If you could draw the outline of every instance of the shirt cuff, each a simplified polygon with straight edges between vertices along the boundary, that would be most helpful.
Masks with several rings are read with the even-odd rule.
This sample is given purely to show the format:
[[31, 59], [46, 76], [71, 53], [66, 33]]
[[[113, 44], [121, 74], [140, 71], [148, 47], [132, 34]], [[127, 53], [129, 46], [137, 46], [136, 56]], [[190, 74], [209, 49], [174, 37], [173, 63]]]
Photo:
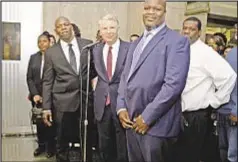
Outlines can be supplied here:
[[122, 111], [127, 111], [127, 109], [123, 108], [122, 108], [117, 111], [117, 115], [120, 115], [118, 114]]

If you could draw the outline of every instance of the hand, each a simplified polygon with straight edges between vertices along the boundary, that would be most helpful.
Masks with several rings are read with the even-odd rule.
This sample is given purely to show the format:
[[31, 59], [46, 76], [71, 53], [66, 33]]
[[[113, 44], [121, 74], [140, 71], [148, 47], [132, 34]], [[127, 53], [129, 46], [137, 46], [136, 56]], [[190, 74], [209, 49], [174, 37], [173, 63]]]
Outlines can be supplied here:
[[51, 125], [52, 127], [52, 120], [53, 122], [52, 117], [52, 115], [51, 110], [43, 110], [43, 120], [46, 125], [50, 127]]
[[119, 119], [123, 127], [123, 128], [128, 129], [128, 128], [132, 128], [133, 123], [129, 118], [128, 111], [126, 110], [121, 110], [123, 111], [119, 112], [118, 117], [119, 115]]
[[139, 133], [144, 135], [147, 131], [149, 128], [149, 127], [144, 121], [141, 115], [140, 115], [136, 118], [135, 119], [135, 123], [133, 125], [133, 129], [135, 129], [135, 131]]
[[37, 105], [38, 101], [40, 103], [42, 103], [42, 97], [38, 95], [35, 95], [33, 98], [34, 101]]
[[234, 122], [237, 122], [238, 120], [237, 121], [237, 116], [231, 114], [230, 116], [230, 120]]

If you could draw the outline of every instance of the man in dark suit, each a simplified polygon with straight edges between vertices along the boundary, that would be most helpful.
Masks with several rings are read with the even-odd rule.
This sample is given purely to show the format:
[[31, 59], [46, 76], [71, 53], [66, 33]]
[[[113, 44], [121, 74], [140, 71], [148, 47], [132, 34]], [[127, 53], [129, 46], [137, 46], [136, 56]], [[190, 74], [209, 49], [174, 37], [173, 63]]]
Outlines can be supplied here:
[[99, 147], [102, 158], [104, 162], [111, 162], [118, 161], [123, 162], [127, 161], [127, 157], [126, 140], [125, 133], [117, 117], [116, 110], [117, 93], [119, 85], [121, 74], [123, 70], [129, 45], [129, 43], [124, 41], [120, 40], [118, 35], [119, 25], [118, 19], [114, 15], [108, 14], [102, 18], [99, 22], [99, 27], [102, 38], [105, 43], [101, 43], [93, 49], [93, 54], [95, 66], [96, 70], [98, 74], [98, 79], [95, 90], [94, 107], [95, 119], [96, 117], [99, 136]]
[[[87, 50], [82, 50], [85, 45], [92, 43], [92, 41], [85, 39], [75, 37], [73, 33], [73, 29], [70, 21], [64, 17], [59, 17], [55, 23], [55, 30], [59, 38], [58, 42], [46, 52], [45, 61], [43, 83], [43, 104], [44, 112], [43, 117], [46, 124], [50, 126], [52, 121], [51, 104], [53, 103], [56, 112], [55, 115], [55, 120], [57, 127], [57, 155], [56, 157], [58, 161], [68, 161], [67, 153], [69, 142], [74, 142], [79, 140], [81, 149], [82, 149], [84, 145], [83, 141], [84, 127], [83, 123], [85, 118], [84, 114], [86, 94], [87, 76]], [[91, 153], [92, 149], [90, 137], [91, 133], [91, 127], [93, 115], [92, 96], [92, 88], [90, 83], [89, 86], [89, 100], [88, 113], [87, 150], [87, 161], [91, 161], [90, 158], [92, 157]], [[96, 75], [92, 61], [91, 62], [90, 79], [96, 76]], [[75, 137], [76, 133], [79, 138]]]
[[119, 92], [117, 103], [117, 111], [120, 120], [124, 128], [127, 128], [126, 134], [127, 138], [127, 145], [129, 156], [129, 161], [132, 162], [138, 161], [143, 162], [167, 162], [170, 155], [169, 154], [172, 143], [174, 143], [180, 131], [181, 125], [181, 109], [180, 96], [185, 86], [189, 65], [190, 49], [188, 39], [180, 35], [176, 32], [168, 28], [165, 24], [166, 2], [165, 0], [146, 0], [144, 4], [143, 21], [146, 28], [142, 36], [132, 43], [129, 49], [124, 70], [122, 74], [118, 92]]

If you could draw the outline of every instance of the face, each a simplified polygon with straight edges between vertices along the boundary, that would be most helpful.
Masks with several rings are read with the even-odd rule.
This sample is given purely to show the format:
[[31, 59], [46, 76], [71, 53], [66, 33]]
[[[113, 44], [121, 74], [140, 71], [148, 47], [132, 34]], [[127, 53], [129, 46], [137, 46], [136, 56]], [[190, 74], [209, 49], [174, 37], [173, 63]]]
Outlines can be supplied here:
[[165, 3], [167, 3], [163, 0], [147, 0], [144, 4], [143, 16], [143, 20], [144, 24], [148, 31], [155, 27], [161, 24], [165, 21], [166, 6]]
[[71, 24], [70, 21], [65, 18], [60, 18], [56, 21], [55, 26], [55, 31], [57, 35], [58, 35], [60, 39], [64, 40], [66, 42], [70, 42], [73, 38], [73, 29]]
[[109, 20], [103, 20], [99, 27], [100, 29], [100, 34], [102, 38], [106, 43], [111, 45], [115, 43], [118, 37], [118, 32], [119, 28], [117, 22]]
[[50, 42], [48, 38], [45, 36], [44, 35], [40, 36], [40, 38], [38, 40], [38, 46], [40, 50], [40, 51], [45, 52], [50, 46]]
[[182, 34], [183, 35], [189, 38], [191, 44], [195, 42], [200, 36], [201, 35], [201, 31], [199, 31], [198, 27], [198, 23], [195, 21], [185, 21], [183, 24], [183, 28], [181, 32]]
[[211, 47], [216, 51], [218, 51], [218, 47], [214, 39], [213, 38], [209, 38], [207, 41], [207, 45]]
[[54, 45], [55, 43], [55, 41], [53, 37], [50, 37], [50, 47]]
[[226, 48], [224, 52], [224, 57], [226, 57], [228, 53], [229, 53], [232, 48]]

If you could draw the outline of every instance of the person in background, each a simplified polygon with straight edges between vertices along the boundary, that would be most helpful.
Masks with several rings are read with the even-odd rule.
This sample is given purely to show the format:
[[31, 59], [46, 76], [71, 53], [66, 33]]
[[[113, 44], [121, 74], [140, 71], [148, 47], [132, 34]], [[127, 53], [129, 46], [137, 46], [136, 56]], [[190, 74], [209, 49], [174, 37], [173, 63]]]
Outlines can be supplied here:
[[50, 47], [52, 47], [55, 43], [56, 45], [56, 39], [54, 35], [50, 34]]
[[238, 33], [238, 26], [237, 22], [234, 26], [233, 31], [234, 31], [232, 36], [229, 42], [229, 44], [234, 45], [232, 46], [237, 46], [237, 42], [238, 38], [237, 40], [238, 35], [237, 31]]
[[73, 30], [75, 37], [80, 38], [81, 38], [81, 33], [79, 28], [76, 24], [72, 23], [71, 26], [72, 24]]
[[201, 22], [198, 18], [194, 17], [189, 17], [183, 21], [182, 34], [190, 39], [191, 52], [190, 63], [186, 85], [182, 93], [181, 98], [183, 116], [184, 130], [180, 135], [176, 144], [176, 150], [173, 155], [174, 161], [183, 162], [199, 162], [201, 158], [202, 149], [208, 129], [207, 129], [210, 118], [210, 110], [218, 108], [229, 101], [231, 92], [235, 84], [236, 74], [225, 60], [217, 54], [217, 52], [200, 40], [202, 26]]
[[132, 42], [136, 40], [140, 37], [138, 34], [133, 34], [131, 35], [130, 36], [130, 42]]
[[226, 57], [228, 53], [229, 53], [232, 48], [234, 48], [234, 46], [230, 45], [229, 45], [225, 47], [223, 57], [227, 58]]
[[[32, 103], [32, 107], [42, 108], [42, 81], [44, 62], [44, 58], [46, 50], [50, 47], [50, 34], [47, 32], [42, 33], [38, 38], [38, 46], [40, 50], [40, 51], [35, 54], [31, 55], [28, 66], [27, 75], [27, 83], [29, 91], [29, 97], [28, 97]], [[37, 132], [38, 143], [38, 147], [34, 152], [34, 156], [38, 156], [39, 155], [45, 151], [47, 152], [47, 157], [49, 158], [53, 156], [54, 155], [55, 147], [54, 134], [55, 136], [54, 128], [55, 130], [54, 126], [50, 127], [48, 127], [42, 122], [43, 123], [38, 123], [36, 124]]]
[[[237, 120], [237, 80], [236, 83], [231, 95], [230, 101], [219, 109], [218, 110], [218, 127], [219, 145], [221, 162], [237, 162], [237, 127], [238, 129]], [[229, 52], [228, 53], [226, 58], [228, 63], [229, 63], [235, 72], [237, 73], [237, 47], [235, 47]]]
[[102, 37], [100, 33], [100, 30], [97, 30], [96, 39], [97, 42], [102, 42], [103, 41]]

